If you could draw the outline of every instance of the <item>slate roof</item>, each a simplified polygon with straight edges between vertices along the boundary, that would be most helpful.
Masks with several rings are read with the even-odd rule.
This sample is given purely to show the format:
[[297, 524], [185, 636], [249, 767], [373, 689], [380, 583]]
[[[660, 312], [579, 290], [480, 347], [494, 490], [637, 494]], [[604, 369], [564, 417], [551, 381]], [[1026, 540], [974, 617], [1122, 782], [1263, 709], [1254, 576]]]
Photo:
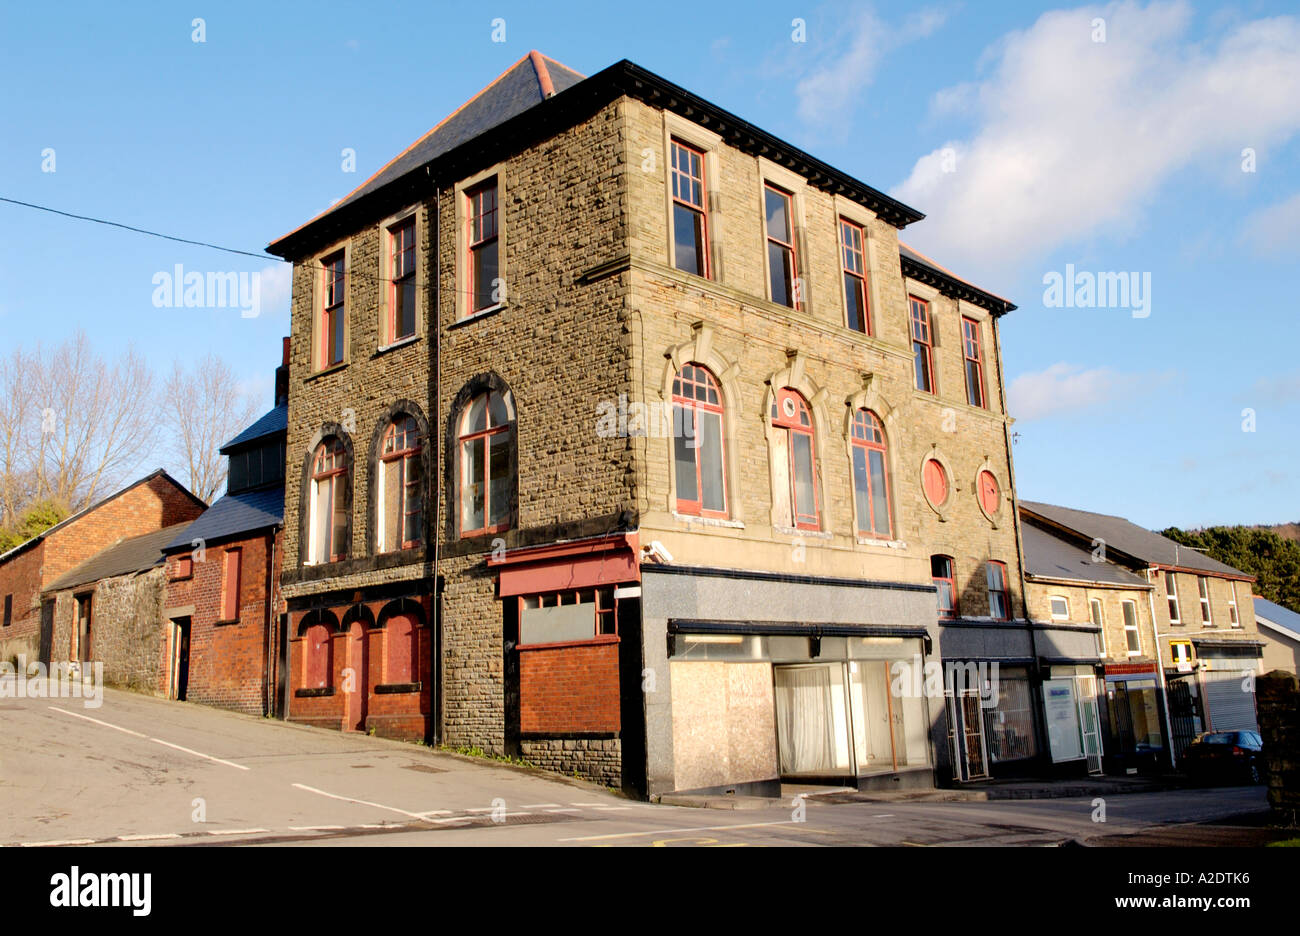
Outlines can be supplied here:
[[884, 220], [900, 228], [923, 218], [924, 214], [855, 179], [803, 151], [630, 61], [622, 60], [587, 78], [534, 50], [342, 200], [270, 244], [267, 252], [290, 259], [312, 250], [361, 224], [368, 223], [370, 202], [381, 212], [423, 196], [425, 176], [417, 170], [426, 168], [433, 179], [448, 171], [448, 178], [462, 178], [477, 160], [499, 158], [499, 151], [512, 141], [540, 130], [550, 136], [591, 114], [591, 109], [624, 94], [708, 127], [741, 151], [778, 160], [825, 191], [847, 197], [871, 209]]
[[1037, 502], [1022, 500], [1019, 505], [1023, 511], [1080, 534], [1089, 541], [1100, 538], [1111, 548], [1148, 564], [1173, 567], [1244, 579], [1253, 580], [1252, 576], [1160, 535], [1136, 525], [1121, 517], [1090, 512]]
[[206, 507], [205, 503], [192, 492], [163, 469], [159, 468], [149, 474], [73, 514], [39, 534], [13, 547], [8, 551], [0, 555], [0, 563], [38, 543], [51, 534], [69, 525], [105, 504], [158, 477], [163, 477], [197, 503]]
[[164, 562], [162, 547], [190, 524], [180, 523], [143, 535], [122, 540], [92, 557], [52, 582], [43, 590], [47, 593], [61, 591], [109, 578], [144, 572]]
[[529, 52], [491, 83], [417, 140], [352, 192], [300, 227], [305, 227], [349, 205], [441, 155], [582, 81], [585, 76], [534, 50]]
[[935, 286], [943, 292], [974, 303], [989, 310], [995, 315], [999, 316], [1018, 307], [1004, 298], [981, 288], [953, 273], [930, 258], [900, 241], [899, 245], [900, 257], [904, 275]]
[[1253, 599], [1255, 613], [1257, 620], [1262, 619], [1270, 623], [1294, 633], [1296, 637], [1300, 639], [1300, 614], [1280, 605], [1259, 597]]
[[1093, 562], [1091, 550], [1065, 540], [1028, 522], [1022, 525], [1022, 537], [1027, 573], [1031, 576], [1108, 584], [1147, 589], [1151, 587], [1145, 579], [1108, 561]]
[[283, 522], [284, 500], [284, 487], [280, 485], [275, 487], [259, 489], [221, 497], [206, 511], [190, 524], [177, 527], [178, 532], [161, 547], [167, 552], [190, 549], [195, 538], [209, 543], [279, 525]]
[[242, 445], [273, 434], [287, 432], [287, 403], [277, 406], [261, 416], [252, 424], [218, 449], [223, 455], [230, 450]]

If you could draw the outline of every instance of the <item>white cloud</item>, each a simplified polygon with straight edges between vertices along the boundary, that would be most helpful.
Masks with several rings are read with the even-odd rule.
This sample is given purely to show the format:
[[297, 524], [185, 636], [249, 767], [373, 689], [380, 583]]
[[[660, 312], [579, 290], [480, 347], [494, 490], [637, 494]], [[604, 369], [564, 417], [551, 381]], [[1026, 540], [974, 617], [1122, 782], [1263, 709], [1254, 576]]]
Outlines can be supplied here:
[[1290, 198], [1253, 213], [1243, 225], [1242, 238], [1247, 244], [1264, 253], [1271, 254], [1281, 254], [1300, 253], [1300, 191]]
[[929, 35], [942, 26], [948, 15], [941, 10], [928, 9], [915, 14], [896, 28], [885, 24], [870, 10], [854, 11], [840, 34], [840, 42], [830, 46], [814, 46], [810, 50], [816, 53], [818, 66], [797, 83], [798, 115], [807, 123], [825, 125], [843, 117], [860, 98], [863, 90], [871, 84], [882, 60], [893, 48]]
[[276, 263], [263, 268], [259, 273], [260, 285], [260, 306], [262, 314], [281, 315], [288, 316], [290, 303], [292, 274], [292, 265], [287, 263]]
[[[976, 128], [968, 139], [949, 140], [916, 162], [909, 177], [891, 193], [930, 215], [909, 239], [956, 264], [967, 260], [1004, 267], [1100, 231], [1124, 233], [1140, 223], [1144, 208], [1170, 174], [1195, 162], [1219, 161], [1226, 172], [1239, 171], [1242, 148], [1263, 149], [1300, 132], [1300, 19], [1281, 17], [1234, 24], [1216, 38], [1199, 43], [1188, 36], [1192, 13], [1186, 3], [1122, 3], [1045, 13], [1028, 29], [1006, 35], [987, 52], [989, 75], [975, 83], [942, 90], [934, 97], [936, 111], [968, 103]], [[1106, 20], [1106, 42], [1094, 42], [1092, 21], [1098, 16]], [[944, 172], [941, 155], [949, 147], [957, 154], [955, 171]]]
[[1009, 415], [1021, 421], [1040, 419], [1091, 408], [1166, 381], [1172, 376], [1120, 372], [1108, 367], [1087, 369], [1067, 362], [1058, 362], [1041, 371], [1022, 374], [1013, 379], [1007, 389]]

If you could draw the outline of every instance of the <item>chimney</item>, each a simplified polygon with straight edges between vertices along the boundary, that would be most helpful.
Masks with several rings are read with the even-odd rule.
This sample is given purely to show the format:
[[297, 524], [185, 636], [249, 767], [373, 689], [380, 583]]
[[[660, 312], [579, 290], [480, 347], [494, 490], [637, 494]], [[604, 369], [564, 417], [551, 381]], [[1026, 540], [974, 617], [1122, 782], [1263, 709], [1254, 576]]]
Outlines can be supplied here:
[[289, 369], [290, 339], [287, 335], [282, 341], [282, 362], [275, 372], [275, 392], [274, 406], [287, 405], [289, 384]]

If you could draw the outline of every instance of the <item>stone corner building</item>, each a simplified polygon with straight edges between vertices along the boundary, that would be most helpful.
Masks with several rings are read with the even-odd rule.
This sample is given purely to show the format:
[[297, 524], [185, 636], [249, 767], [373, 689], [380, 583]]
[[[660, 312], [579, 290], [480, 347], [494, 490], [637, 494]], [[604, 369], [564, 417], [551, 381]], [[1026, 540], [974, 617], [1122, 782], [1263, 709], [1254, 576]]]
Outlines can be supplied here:
[[[626, 60], [586, 78], [533, 51], [339, 203], [268, 248], [294, 263], [282, 586], [289, 615], [291, 719], [510, 753], [648, 795], [676, 790], [773, 790], [785, 777], [895, 786], [989, 776], [1044, 749], [1035, 658], [1025, 612], [998, 322], [1014, 305], [951, 274], [898, 239], [921, 214]], [[962, 662], [962, 679], [922, 692], [924, 663]], [[990, 701], [980, 666], [1002, 665], [1002, 701]]]

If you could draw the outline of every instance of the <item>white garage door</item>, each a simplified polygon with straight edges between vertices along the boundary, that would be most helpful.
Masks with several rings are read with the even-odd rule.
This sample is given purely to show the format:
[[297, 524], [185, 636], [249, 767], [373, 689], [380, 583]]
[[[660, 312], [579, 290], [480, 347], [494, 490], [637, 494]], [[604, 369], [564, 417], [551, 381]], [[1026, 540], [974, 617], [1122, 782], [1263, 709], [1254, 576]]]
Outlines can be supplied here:
[[1226, 661], [1210, 661], [1212, 669], [1205, 674], [1206, 698], [1212, 731], [1249, 730], [1258, 730], [1255, 709], [1255, 695], [1253, 691], [1243, 691], [1243, 685], [1253, 689], [1253, 682], [1247, 684], [1246, 679], [1254, 670], [1241, 670], [1219, 669], [1218, 666], [1240, 665], [1240, 660], [1234, 660], [1231, 664]]

